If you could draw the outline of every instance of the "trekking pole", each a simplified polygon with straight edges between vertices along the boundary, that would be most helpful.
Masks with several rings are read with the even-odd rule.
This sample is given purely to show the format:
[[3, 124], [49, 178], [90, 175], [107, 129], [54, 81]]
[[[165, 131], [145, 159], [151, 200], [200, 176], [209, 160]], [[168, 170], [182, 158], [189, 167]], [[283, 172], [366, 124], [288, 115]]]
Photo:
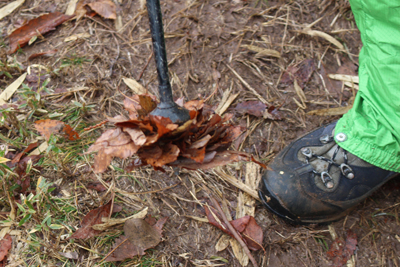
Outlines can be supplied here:
[[190, 119], [189, 112], [187, 109], [179, 106], [173, 101], [172, 90], [168, 74], [168, 63], [166, 55], [165, 41], [164, 36], [160, 0], [147, 0], [147, 8], [153, 45], [154, 54], [158, 76], [159, 84], [159, 88], [160, 102], [157, 106], [150, 114], [170, 118], [173, 123], [181, 124]]

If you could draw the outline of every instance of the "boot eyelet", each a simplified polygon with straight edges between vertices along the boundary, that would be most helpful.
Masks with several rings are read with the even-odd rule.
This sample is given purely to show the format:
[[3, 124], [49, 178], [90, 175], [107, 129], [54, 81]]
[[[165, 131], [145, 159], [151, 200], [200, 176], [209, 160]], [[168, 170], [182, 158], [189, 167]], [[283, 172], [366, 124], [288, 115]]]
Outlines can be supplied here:
[[353, 171], [351, 167], [348, 165], [344, 163], [343, 163], [339, 166], [342, 173], [345, 177], [349, 179], [353, 179], [355, 176]]
[[309, 148], [305, 147], [301, 149], [301, 152], [305, 157], [310, 158], [311, 158], [313, 154], [312, 150]]
[[326, 144], [330, 142], [331, 140], [332, 142], [332, 136], [331, 136], [327, 134], [326, 134], [322, 136], [321, 136], [319, 140], [320, 140], [321, 143]]
[[334, 183], [332, 178], [328, 172], [324, 171], [322, 172], [321, 173], [321, 177], [322, 181], [324, 184], [328, 189], [332, 189], [334, 187]]

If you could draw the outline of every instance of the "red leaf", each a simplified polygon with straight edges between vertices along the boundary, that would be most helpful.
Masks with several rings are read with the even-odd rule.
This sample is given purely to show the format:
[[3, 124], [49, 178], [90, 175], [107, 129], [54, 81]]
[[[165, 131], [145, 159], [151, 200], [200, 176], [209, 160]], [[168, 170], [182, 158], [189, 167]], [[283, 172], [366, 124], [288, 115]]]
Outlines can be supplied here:
[[17, 154], [11, 162], [13, 164], [18, 163], [23, 155], [27, 153], [38, 146], [38, 142], [34, 142], [36, 143], [32, 143], [22, 152]]
[[246, 153], [239, 153], [232, 151], [225, 151], [230, 147], [231, 143], [241, 135], [245, 129], [239, 126], [235, 126], [227, 123], [233, 116], [228, 114], [223, 118], [215, 113], [202, 100], [188, 101], [184, 107], [191, 109], [191, 119], [180, 126], [171, 122], [169, 118], [148, 114], [155, 106], [154, 96], [142, 95], [125, 98], [124, 105], [130, 114], [130, 119], [126, 120], [122, 115], [107, 120], [115, 123], [116, 128], [105, 132], [89, 149], [86, 153], [99, 151], [94, 164], [96, 172], [104, 172], [111, 161], [112, 157], [127, 158], [136, 153], [142, 162], [129, 165], [129, 169], [149, 164], [155, 169], [162, 171], [164, 165], [184, 167], [190, 169], [207, 169], [241, 160], [251, 160], [264, 166]]
[[130, 242], [126, 236], [123, 235], [116, 239], [114, 244], [111, 250], [115, 250], [104, 260], [108, 262], [122, 261], [129, 258], [132, 258], [138, 255], [145, 255], [144, 251], [138, 250], [138, 248]]
[[263, 237], [263, 231], [261, 227], [257, 224], [254, 218], [255, 217], [250, 216], [250, 218], [246, 228], [245, 229], [242, 234], [249, 248], [255, 251], [260, 250], [258, 249], [263, 249], [262, 245]]
[[2, 240], [0, 242], [0, 262], [4, 260], [6, 257], [12, 245], [12, 239], [10, 235], [8, 234], [6, 234]]
[[23, 47], [29, 42], [31, 38], [40, 34], [44, 34], [50, 31], [55, 29], [55, 27], [72, 18], [74, 16], [69, 16], [59, 12], [53, 12], [55, 13], [46, 14], [34, 19], [30, 20], [28, 23], [12, 32], [9, 36], [10, 44], [10, 48], [6, 53], [11, 54], [17, 51], [18, 47]]
[[39, 120], [35, 122], [35, 128], [45, 137], [47, 141], [50, 139], [51, 134], [63, 133], [63, 135], [71, 141], [79, 139], [79, 134], [75, 131], [68, 125], [61, 121], [48, 119], [44, 119], [46, 120]]
[[260, 101], [248, 101], [244, 102], [239, 102], [235, 108], [236, 111], [242, 114], [249, 114], [258, 117], [262, 117], [264, 112], [267, 107], [268, 106]]
[[81, 223], [81, 228], [80, 228], [69, 238], [80, 239], [86, 239], [95, 236], [101, 232], [102, 231], [95, 230], [91, 227], [94, 225], [103, 223], [102, 220], [103, 217], [108, 217], [110, 214], [111, 209], [111, 205], [111, 201], [105, 205], [91, 211], [84, 217]]
[[151, 160], [147, 160], [148, 164], [149, 164], [156, 167], [161, 167], [169, 163], [176, 161], [176, 160], [178, 157], [180, 151], [178, 147], [175, 145], [171, 144], [167, 144], [162, 147], [162, 153], [160, 157], [153, 161]]
[[140, 219], [131, 219], [125, 222], [124, 228], [125, 236], [122, 236], [117, 239], [112, 248], [112, 253], [104, 261], [120, 261], [140, 255], [145, 255], [145, 250], [152, 248], [159, 244], [161, 242], [162, 234], [162, 228], [168, 217], [165, 217], [158, 220], [154, 225], [150, 224], [146, 220]]
[[116, 19], [116, 7], [114, 3], [112, 1], [108, 0], [99, 0], [99, 1], [91, 3], [88, 4], [89, 7], [94, 11], [101, 16], [106, 19]]
[[98, 192], [102, 192], [107, 190], [107, 189], [103, 184], [98, 181], [94, 182], [92, 182], [87, 185], [87, 188], [90, 189], [96, 190]]
[[[241, 233], [242, 237], [247, 244], [248, 248], [256, 251], [262, 249], [263, 233], [262, 229], [255, 221], [254, 217], [248, 215], [241, 218], [234, 220], [230, 221], [231, 224], [237, 232]], [[216, 209], [212, 207], [212, 213], [207, 206], [204, 206], [206, 214], [210, 224], [215, 226], [224, 232], [233, 237], [234, 236], [230, 231], [227, 225], [223, 222], [222, 218]], [[214, 217], [216, 216], [219, 220], [219, 221]]]
[[295, 78], [302, 89], [308, 81], [315, 70], [315, 63], [313, 59], [306, 59], [297, 64], [289, 66], [285, 72], [283, 74], [281, 80], [281, 84], [288, 85], [292, 85]]
[[338, 238], [332, 243], [330, 248], [328, 252], [327, 253], [328, 257], [332, 259], [333, 260], [333, 264], [335, 267], [339, 267], [345, 264], [350, 258], [354, 253], [357, 247], [357, 238], [355, 233], [348, 229], [347, 234], [346, 241], [341, 240], [343, 239]]
[[80, 138], [78, 133], [72, 129], [73, 128], [69, 125], [65, 124], [65, 125], [62, 131], [63, 131], [66, 138], [69, 138], [67, 139], [71, 141], [78, 140]]

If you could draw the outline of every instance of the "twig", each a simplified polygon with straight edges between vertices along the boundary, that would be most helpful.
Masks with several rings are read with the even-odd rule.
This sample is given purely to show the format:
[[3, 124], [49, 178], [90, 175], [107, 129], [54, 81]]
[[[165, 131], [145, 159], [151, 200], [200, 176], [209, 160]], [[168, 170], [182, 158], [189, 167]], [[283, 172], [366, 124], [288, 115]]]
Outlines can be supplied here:
[[221, 216], [224, 222], [228, 227], [230, 231], [234, 236], [235, 238], [240, 244], [252, 263], [254, 267], [258, 267], [258, 265], [256, 261], [252, 255], [249, 249], [237, 232], [228, 220], [225, 214], [219, 204], [214, 198], [210, 196], [210, 198], [213, 204], [217, 209]]
[[153, 52], [152, 52], [148, 59], [146, 64], [141, 72], [138, 77], [137, 80], [138, 81], [140, 80], [144, 73], [144, 72], [148, 66], [152, 57], [153, 57]]
[[154, 190], [142, 192], [131, 192], [130, 194], [136, 195], [141, 194], [146, 194], [155, 193], [166, 190], [170, 189], [180, 184], [180, 182], [177, 183], [167, 187]]
[[207, 102], [217, 91], [219, 87], [219, 82], [217, 81], [215, 89], [212, 94], [205, 99], [204, 102]]
[[102, 262], [108, 257], [118, 248], [124, 243], [129, 240], [127, 238], [119, 244], [106, 255], [100, 262]]
[[228, 65], [226, 63], [226, 65], [232, 72], [245, 86], [247, 88], [255, 95], [259, 98], [260, 101], [269, 106], [271, 106], [271, 104], [266, 100], [253, 88], [238, 74], [235, 70]]
[[83, 129], [84, 132], [94, 129], [98, 128], [107, 123], [108, 121], [109, 120], [105, 120], [95, 125], [91, 126], [88, 127]]

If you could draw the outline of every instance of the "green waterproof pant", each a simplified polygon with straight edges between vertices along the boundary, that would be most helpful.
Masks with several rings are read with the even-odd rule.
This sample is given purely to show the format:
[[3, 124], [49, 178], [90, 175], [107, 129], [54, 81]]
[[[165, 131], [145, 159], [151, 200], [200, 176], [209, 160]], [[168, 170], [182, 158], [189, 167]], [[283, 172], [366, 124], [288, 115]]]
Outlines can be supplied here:
[[[355, 17], [357, 25], [360, 31], [363, 44], [359, 58], [359, 75], [360, 83], [358, 92], [352, 109], [339, 120], [335, 130], [335, 139], [339, 146], [370, 163], [383, 169], [400, 172], [400, 0], [350, 0], [351, 7]], [[345, 134], [338, 136], [339, 132]]]

